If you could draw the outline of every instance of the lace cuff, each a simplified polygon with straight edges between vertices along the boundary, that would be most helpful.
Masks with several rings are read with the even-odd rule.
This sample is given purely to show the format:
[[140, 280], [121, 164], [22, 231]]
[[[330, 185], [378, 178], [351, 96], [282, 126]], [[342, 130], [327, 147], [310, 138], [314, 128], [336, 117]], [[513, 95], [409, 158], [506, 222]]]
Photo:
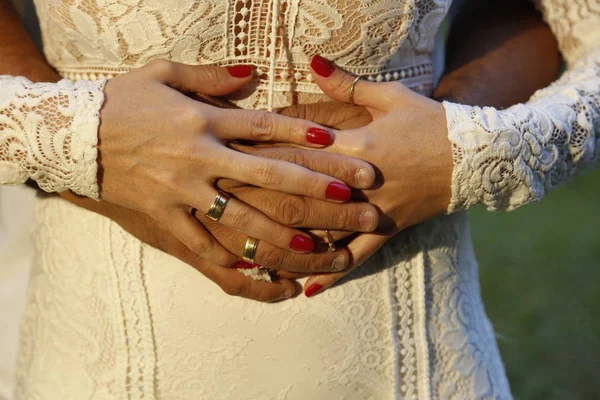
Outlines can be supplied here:
[[97, 182], [97, 150], [99, 118], [99, 112], [104, 100], [103, 88], [107, 80], [73, 82], [65, 80], [56, 83], [33, 83], [22, 77], [0, 76], [0, 184], [21, 184], [29, 178], [35, 180], [42, 189], [48, 192], [59, 192], [69, 189], [78, 194], [99, 200], [99, 190]]
[[520, 104], [502, 111], [490, 107], [480, 108], [444, 102], [448, 124], [448, 136], [453, 148], [454, 167], [452, 183], [452, 199], [447, 212], [465, 209], [481, 202], [489, 210], [512, 210], [530, 202], [540, 200], [547, 191], [563, 183], [580, 171], [597, 163], [600, 157], [600, 46], [575, 65], [552, 85], [539, 91], [525, 104]]

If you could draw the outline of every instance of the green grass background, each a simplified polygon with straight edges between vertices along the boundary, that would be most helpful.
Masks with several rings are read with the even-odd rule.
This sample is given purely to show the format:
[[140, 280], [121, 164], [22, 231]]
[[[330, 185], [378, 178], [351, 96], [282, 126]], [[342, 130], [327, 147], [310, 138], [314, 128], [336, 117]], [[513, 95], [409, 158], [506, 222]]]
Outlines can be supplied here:
[[479, 261], [483, 296], [487, 311], [498, 335], [498, 342], [515, 398], [554, 400], [600, 399], [600, 169], [550, 193], [539, 203], [529, 205], [509, 213], [493, 213], [480, 208], [470, 211], [473, 238]]

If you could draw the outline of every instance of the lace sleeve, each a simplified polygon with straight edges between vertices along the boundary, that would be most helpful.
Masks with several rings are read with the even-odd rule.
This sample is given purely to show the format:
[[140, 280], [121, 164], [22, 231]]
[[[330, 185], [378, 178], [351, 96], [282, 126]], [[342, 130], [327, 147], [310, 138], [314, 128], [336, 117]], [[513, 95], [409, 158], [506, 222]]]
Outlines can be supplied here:
[[600, 35], [600, 8], [588, 0], [538, 0], [538, 5], [556, 36], [563, 55], [570, 65], [562, 77], [550, 86], [535, 93], [526, 104], [520, 104], [502, 111], [490, 107], [482, 108], [444, 102], [448, 124], [449, 137], [453, 150], [454, 166], [452, 184], [452, 199], [447, 212], [465, 209], [480, 203], [490, 210], [512, 210], [527, 203], [540, 200], [546, 192], [567, 181], [577, 173], [597, 164], [600, 157], [600, 47], [597, 42]]
[[97, 132], [99, 124], [99, 112], [104, 100], [103, 88], [106, 80], [73, 82], [66, 80], [55, 83], [33, 83], [23, 77], [0, 76], [0, 184], [21, 184], [30, 178], [36, 181], [40, 188], [48, 192], [71, 190], [78, 194], [98, 199], [99, 195], [97, 180]]

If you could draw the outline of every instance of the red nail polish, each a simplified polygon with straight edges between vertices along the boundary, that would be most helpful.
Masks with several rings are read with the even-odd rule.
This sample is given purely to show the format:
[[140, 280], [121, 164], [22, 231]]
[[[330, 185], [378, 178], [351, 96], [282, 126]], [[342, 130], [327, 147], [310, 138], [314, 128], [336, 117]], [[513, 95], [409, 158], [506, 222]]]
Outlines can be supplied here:
[[238, 78], [245, 78], [253, 74], [253, 67], [249, 65], [236, 65], [238, 66], [233, 66], [227, 67], [228, 70], [231, 76]]
[[290, 242], [289, 247], [294, 250], [302, 252], [310, 253], [314, 250], [315, 244], [313, 240], [307, 237], [299, 235], [295, 235]]
[[331, 134], [326, 130], [318, 128], [309, 128], [306, 136], [308, 142], [321, 145], [327, 145], [331, 144]]
[[254, 267], [254, 266], [250, 264], [243, 261], [237, 261], [233, 266], [233, 268], [240, 269], [249, 269]]
[[335, 182], [330, 184], [329, 184], [326, 190], [326, 197], [329, 199], [341, 201], [345, 202], [349, 200], [351, 196], [351, 191], [350, 187], [344, 184]]
[[311, 61], [311, 66], [314, 71], [319, 75], [323, 77], [328, 77], [336, 70], [329, 61], [318, 55], [315, 55]]
[[313, 284], [313, 285], [306, 289], [305, 293], [306, 297], [311, 297], [321, 290], [322, 289], [322, 285], [317, 284]]

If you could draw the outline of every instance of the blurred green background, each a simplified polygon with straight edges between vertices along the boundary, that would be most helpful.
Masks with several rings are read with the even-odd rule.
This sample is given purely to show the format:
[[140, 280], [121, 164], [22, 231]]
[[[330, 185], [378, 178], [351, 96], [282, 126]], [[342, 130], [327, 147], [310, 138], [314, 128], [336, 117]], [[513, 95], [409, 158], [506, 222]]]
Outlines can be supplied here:
[[509, 213], [493, 213], [480, 208], [470, 211], [473, 238], [480, 265], [482, 293], [488, 314], [493, 323], [498, 336], [498, 342], [515, 398], [554, 400], [600, 399], [600, 282], [600, 169], [548, 194], [542, 202], [526, 206]]

